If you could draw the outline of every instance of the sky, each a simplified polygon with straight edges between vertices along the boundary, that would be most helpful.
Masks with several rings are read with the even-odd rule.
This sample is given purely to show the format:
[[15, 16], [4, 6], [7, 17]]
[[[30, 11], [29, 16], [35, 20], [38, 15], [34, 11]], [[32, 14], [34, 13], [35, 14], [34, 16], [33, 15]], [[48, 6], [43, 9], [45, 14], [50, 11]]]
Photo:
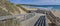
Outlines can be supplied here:
[[9, 0], [13, 3], [18, 4], [29, 4], [40, 5], [60, 5], [60, 0]]

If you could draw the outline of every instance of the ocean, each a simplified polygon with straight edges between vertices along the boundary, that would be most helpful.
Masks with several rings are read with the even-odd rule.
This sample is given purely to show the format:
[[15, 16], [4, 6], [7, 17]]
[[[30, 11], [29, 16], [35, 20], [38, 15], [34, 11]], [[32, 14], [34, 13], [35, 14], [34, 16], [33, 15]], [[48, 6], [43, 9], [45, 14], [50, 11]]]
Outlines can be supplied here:
[[60, 5], [26, 5], [29, 6], [39, 8], [47, 8], [53, 10], [60, 10]]

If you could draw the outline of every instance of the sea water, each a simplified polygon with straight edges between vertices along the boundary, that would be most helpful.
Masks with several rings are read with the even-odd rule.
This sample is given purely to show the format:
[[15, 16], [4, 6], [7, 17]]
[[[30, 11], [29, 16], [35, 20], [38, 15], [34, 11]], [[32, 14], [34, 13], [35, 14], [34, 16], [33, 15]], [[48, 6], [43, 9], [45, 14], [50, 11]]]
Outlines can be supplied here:
[[60, 5], [29, 5], [36, 8], [47, 9], [56, 10], [60, 11]]

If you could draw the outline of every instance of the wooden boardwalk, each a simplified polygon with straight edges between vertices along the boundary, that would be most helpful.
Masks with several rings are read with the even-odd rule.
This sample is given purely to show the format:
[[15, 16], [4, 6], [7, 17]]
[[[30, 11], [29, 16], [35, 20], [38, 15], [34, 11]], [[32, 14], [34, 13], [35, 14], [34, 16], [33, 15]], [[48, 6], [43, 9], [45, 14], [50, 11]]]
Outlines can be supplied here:
[[47, 22], [45, 16], [40, 16], [40, 17], [36, 22], [34, 25], [35, 26], [48, 26], [48, 23], [45, 22]]

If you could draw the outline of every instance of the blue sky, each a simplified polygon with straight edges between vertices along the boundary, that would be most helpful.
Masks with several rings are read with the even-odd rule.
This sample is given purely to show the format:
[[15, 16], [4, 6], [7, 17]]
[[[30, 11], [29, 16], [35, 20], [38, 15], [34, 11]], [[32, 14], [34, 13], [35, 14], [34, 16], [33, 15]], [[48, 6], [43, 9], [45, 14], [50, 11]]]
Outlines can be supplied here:
[[13, 3], [20, 4], [29, 4], [40, 5], [60, 5], [60, 0], [9, 0]]

